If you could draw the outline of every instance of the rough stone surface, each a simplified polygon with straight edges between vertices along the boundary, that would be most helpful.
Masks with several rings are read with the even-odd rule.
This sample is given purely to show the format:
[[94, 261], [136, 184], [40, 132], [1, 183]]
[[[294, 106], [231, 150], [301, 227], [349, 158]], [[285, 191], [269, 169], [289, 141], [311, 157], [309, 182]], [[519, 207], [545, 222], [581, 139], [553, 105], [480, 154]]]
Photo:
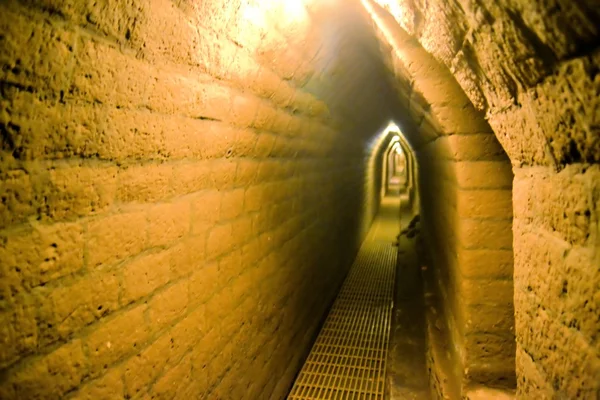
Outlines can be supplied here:
[[598, 162], [599, 135], [597, 128], [598, 89], [597, 68], [600, 31], [596, 22], [600, 16], [597, 5], [593, 0], [576, 1], [554, 0], [550, 2], [510, 0], [494, 2], [483, 0], [447, 2], [441, 0], [427, 1], [396, 0], [378, 2], [387, 8], [406, 32], [417, 39], [428, 52], [448, 67], [473, 104], [488, 115], [495, 132], [514, 164], [563, 166], [572, 162]]
[[599, 193], [600, 171], [598, 166], [570, 165], [560, 172], [544, 167], [525, 168], [518, 172], [514, 193], [515, 221], [515, 309], [518, 350], [517, 355], [517, 370], [519, 374], [519, 395], [526, 397], [551, 398], [555, 397], [578, 398], [593, 397], [597, 394], [600, 370], [598, 310], [600, 306], [598, 295], [600, 276], [598, 216], [600, 211]]
[[[430, 356], [433, 388], [443, 396], [456, 396], [472, 384], [514, 387], [514, 327], [512, 299], [513, 292], [511, 276], [506, 273], [507, 262], [511, 271], [512, 257], [491, 259], [494, 252], [512, 250], [512, 221], [511, 200], [512, 173], [509, 161], [482, 114], [475, 109], [447, 68], [429, 54], [383, 10], [372, 4], [370, 9], [382, 43], [390, 42], [391, 48], [382, 47], [382, 51], [389, 51], [395, 75], [399, 82], [410, 82], [410, 89], [400, 86], [398, 92], [410, 90], [411, 96], [406, 104], [412, 120], [407, 123], [407, 137], [414, 147], [419, 167], [419, 188], [421, 196], [421, 213], [424, 235], [432, 254], [429, 258], [435, 269], [432, 286], [441, 300], [433, 305], [441, 317], [429, 321], [437, 326], [429, 332], [431, 345], [451, 342], [442, 349], [432, 349]], [[470, 267], [458, 261], [456, 255], [465, 251], [489, 251], [487, 261], [478, 265], [483, 269], [475, 275]], [[488, 204], [483, 196], [489, 193], [495, 202]], [[467, 280], [466, 276], [489, 278], [485, 280]], [[455, 381], [447, 386], [445, 380]], [[439, 324], [447, 325], [440, 330]]]
[[[0, 3], [0, 192], [0, 398], [7, 399], [222, 398], [284, 398], [321, 320], [369, 227], [379, 203], [382, 155], [389, 139], [377, 134], [389, 123], [386, 76], [376, 52], [377, 42], [364, 13], [352, 6], [339, 18], [320, 10], [278, 8], [275, 2], [137, 0], [84, 2], [77, 1], [27, 0]], [[355, 83], [372, 81], [370, 88]]]
[[[449, 2], [441, 1], [377, 0], [409, 36], [415, 39], [437, 60], [448, 68], [476, 108], [484, 112], [496, 136], [510, 158], [515, 172], [513, 200], [514, 214], [515, 302], [517, 345], [518, 398], [595, 397], [598, 389], [597, 367], [600, 357], [596, 346], [599, 321], [588, 313], [595, 312], [598, 282], [597, 184], [597, 166], [600, 149], [598, 126], [598, 46], [600, 34], [598, 27], [598, 8], [594, 1], [463, 1]], [[578, 330], [579, 345], [564, 340], [560, 343], [546, 333], [533, 307], [540, 308], [572, 330]], [[445, 229], [443, 220], [438, 222], [439, 241], [453, 233]], [[584, 352], [587, 369], [574, 371], [571, 366], [581, 363], [579, 352]], [[458, 156], [457, 148], [469, 148], [455, 141], [445, 153]], [[448, 199], [453, 197], [444, 184], [444, 191], [435, 195]], [[457, 204], [470, 204], [468, 197], [460, 195]], [[535, 294], [530, 303], [520, 301], [522, 296]], [[443, 207], [439, 206], [432, 218], [443, 215]], [[555, 296], [568, 297], [568, 302], [554, 301]], [[551, 294], [546, 287], [554, 282], [557, 288]], [[470, 261], [476, 259], [461, 254], [459, 260]], [[411, 77], [403, 76], [400, 82], [411, 82]], [[584, 279], [574, 271], [586, 271]], [[472, 209], [481, 213], [482, 204]], [[410, 70], [396, 68], [404, 75]], [[471, 275], [472, 266], [465, 265]], [[560, 292], [566, 281], [565, 293]], [[541, 353], [547, 347], [549, 354]], [[420, 103], [429, 101], [426, 96]]]
[[377, 134], [393, 119], [400, 127], [411, 168], [410, 196], [414, 207], [420, 206], [422, 232], [432, 253], [425, 266], [429, 268], [428, 357], [433, 394], [452, 398], [496, 396], [482, 386], [515, 387], [517, 398], [594, 398], [600, 389], [599, 323], [600, 241], [600, 95], [600, 11], [595, 0], [436, 0], [292, 1], [68, 0], [15, 0], [0, 3], [0, 322], [0, 398], [199, 398], [283, 398], [377, 208], [385, 138]]

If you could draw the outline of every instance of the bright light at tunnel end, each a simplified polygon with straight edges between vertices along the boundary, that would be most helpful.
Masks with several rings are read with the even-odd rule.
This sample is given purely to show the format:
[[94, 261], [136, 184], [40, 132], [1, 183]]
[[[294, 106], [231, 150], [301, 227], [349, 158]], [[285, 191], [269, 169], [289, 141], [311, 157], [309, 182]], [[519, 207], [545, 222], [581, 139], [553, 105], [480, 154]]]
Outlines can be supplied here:
[[390, 138], [389, 144], [390, 146], [399, 141], [402, 134], [400, 129], [394, 122], [390, 121], [387, 126], [378, 132], [370, 141], [370, 144], [366, 147], [371, 148], [378, 148], [386, 139]]
[[304, 20], [309, 16], [303, 0], [263, 0], [255, 1], [247, 1], [242, 5], [243, 9], [242, 14], [245, 19], [254, 24], [260, 26], [264, 26], [269, 14], [279, 22], [285, 24]]
[[[385, 134], [394, 133], [400, 133], [400, 128], [395, 123], [391, 122], [390, 122], [384, 131]], [[395, 137], [397, 138], [397, 136]], [[395, 139], [397, 140], [399, 139]]]
[[285, 12], [288, 16], [299, 17], [304, 17], [306, 13], [304, 2], [301, 0], [283, 0], [283, 8]]

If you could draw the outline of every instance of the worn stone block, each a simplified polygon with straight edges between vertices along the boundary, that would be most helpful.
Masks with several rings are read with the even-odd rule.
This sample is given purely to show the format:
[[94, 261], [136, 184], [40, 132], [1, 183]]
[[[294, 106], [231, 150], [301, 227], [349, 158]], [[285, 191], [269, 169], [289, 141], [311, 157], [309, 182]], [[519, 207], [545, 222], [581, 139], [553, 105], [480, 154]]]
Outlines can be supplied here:
[[93, 273], [70, 284], [65, 284], [44, 293], [46, 307], [41, 308], [39, 318], [44, 322], [40, 322], [39, 331], [43, 341], [49, 343], [59, 339], [65, 339], [85, 326], [106, 315], [119, 309], [119, 280], [115, 272]]
[[5, 378], [5, 382], [0, 389], [3, 398], [32, 398], [49, 396], [61, 397], [80, 384], [84, 376], [84, 372], [88, 365], [81, 340], [74, 340], [65, 344], [48, 354], [28, 362], [18, 371], [12, 370]]
[[165, 327], [170, 325], [176, 319], [185, 313], [188, 305], [189, 297], [188, 293], [189, 282], [186, 278], [166, 288], [160, 293], [155, 294], [150, 302], [148, 302], [148, 313], [151, 325], [153, 330], [158, 331]]
[[459, 221], [458, 234], [459, 241], [466, 249], [483, 249], [502, 250], [511, 249], [513, 241], [512, 228], [512, 220], [494, 220], [462, 219]]
[[150, 334], [150, 328], [146, 322], [144, 316], [147, 306], [145, 305], [140, 305], [121, 313], [109, 319], [101, 321], [100, 325], [87, 336], [84, 340], [85, 346], [87, 346], [90, 372], [91, 375], [97, 375], [108, 368], [110, 365], [128, 355], [136, 354], [138, 350], [146, 341]]
[[146, 237], [146, 217], [144, 212], [133, 212], [131, 213], [120, 214], [92, 220], [88, 223], [87, 238], [88, 253], [87, 262], [89, 266], [94, 267], [109, 264], [122, 260], [138, 253], [145, 247], [147, 242]]
[[189, 283], [189, 288], [190, 304], [198, 304], [206, 302], [210, 298], [217, 288], [219, 284], [219, 271], [217, 262], [213, 262], [205, 265], [198, 269], [191, 275]]
[[123, 373], [120, 367], [109, 371], [103, 376], [86, 384], [74, 394], [73, 398], [79, 400], [108, 400], [115, 396], [120, 396], [124, 395]]
[[190, 202], [185, 200], [170, 203], [160, 204], [153, 207], [148, 211], [148, 222], [147, 226], [148, 232], [148, 247], [168, 245], [177, 240], [187, 235], [190, 231], [191, 207]]
[[139, 257], [123, 266], [123, 293], [121, 299], [122, 304], [128, 304], [152, 293], [153, 291], [169, 282], [171, 277], [170, 254], [166, 251], [157, 251], [159, 252], [143, 255]]

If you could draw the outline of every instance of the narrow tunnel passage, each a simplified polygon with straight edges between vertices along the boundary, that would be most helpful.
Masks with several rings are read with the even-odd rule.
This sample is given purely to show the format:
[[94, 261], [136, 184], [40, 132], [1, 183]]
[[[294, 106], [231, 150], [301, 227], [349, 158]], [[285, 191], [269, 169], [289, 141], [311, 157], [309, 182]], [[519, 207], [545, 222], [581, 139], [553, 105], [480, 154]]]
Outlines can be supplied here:
[[[593, 399], [600, 396], [599, 304], [600, 264], [600, 27], [597, 0], [455, 0], [8, 0], [0, 4], [0, 399], [284, 399], [288, 394], [356, 257], [380, 233], [407, 228], [398, 238], [395, 298], [384, 388], [389, 398], [417, 396], [474, 400], [499, 395], [522, 399]], [[396, 184], [407, 187], [399, 206], [385, 219]]]
[[[378, 213], [338, 294], [314, 344], [292, 388], [288, 399], [326, 399], [335, 398], [384, 399], [386, 388], [388, 350], [395, 290], [395, 278], [398, 260], [397, 240], [399, 236], [401, 203], [399, 177], [395, 174], [388, 176], [386, 170], [382, 176], [388, 189], [382, 200]], [[421, 373], [425, 374], [424, 363]], [[387, 156], [381, 160], [387, 162]]]

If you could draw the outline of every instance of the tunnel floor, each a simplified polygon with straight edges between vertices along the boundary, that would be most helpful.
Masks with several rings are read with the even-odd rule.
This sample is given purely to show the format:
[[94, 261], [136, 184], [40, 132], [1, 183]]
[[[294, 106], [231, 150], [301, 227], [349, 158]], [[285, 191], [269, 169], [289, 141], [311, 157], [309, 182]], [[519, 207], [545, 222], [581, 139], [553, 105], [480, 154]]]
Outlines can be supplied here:
[[[416, 312], [422, 314], [422, 308], [416, 311], [409, 308], [418, 305], [402, 294], [395, 283], [397, 271], [404, 275], [416, 269], [416, 258], [412, 259], [413, 265], [407, 268], [397, 254], [411, 256], [414, 252], [414, 240], [403, 240], [399, 229], [411, 219], [405, 206], [407, 198], [399, 192], [399, 182], [395, 181], [390, 187], [389, 194], [383, 198], [379, 212], [371, 228], [315, 342], [289, 394], [289, 400], [348, 399], [427, 399], [427, 380], [425, 374], [425, 352], [423, 327], [406, 326], [405, 317], [411, 317]], [[406, 290], [422, 299], [411, 285], [423, 286], [413, 280], [419, 276], [412, 274]], [[400, 308], [394, 306], [395, 299], [400, 299]], [[411, 337], [399, 337], [407, 334]]]
[[424, 287], [417, 252], [418, 225], [410, 229], [411, 214], [403, 209], [402, 216], [402, 232], [398, 239], [398, 267], [396, 277], [396, 290], [394, 298], [394, 306], [388, 358], [388, 391], [390, 400], [427, 400], [431, 398], [426, 365], [426, 344]]

